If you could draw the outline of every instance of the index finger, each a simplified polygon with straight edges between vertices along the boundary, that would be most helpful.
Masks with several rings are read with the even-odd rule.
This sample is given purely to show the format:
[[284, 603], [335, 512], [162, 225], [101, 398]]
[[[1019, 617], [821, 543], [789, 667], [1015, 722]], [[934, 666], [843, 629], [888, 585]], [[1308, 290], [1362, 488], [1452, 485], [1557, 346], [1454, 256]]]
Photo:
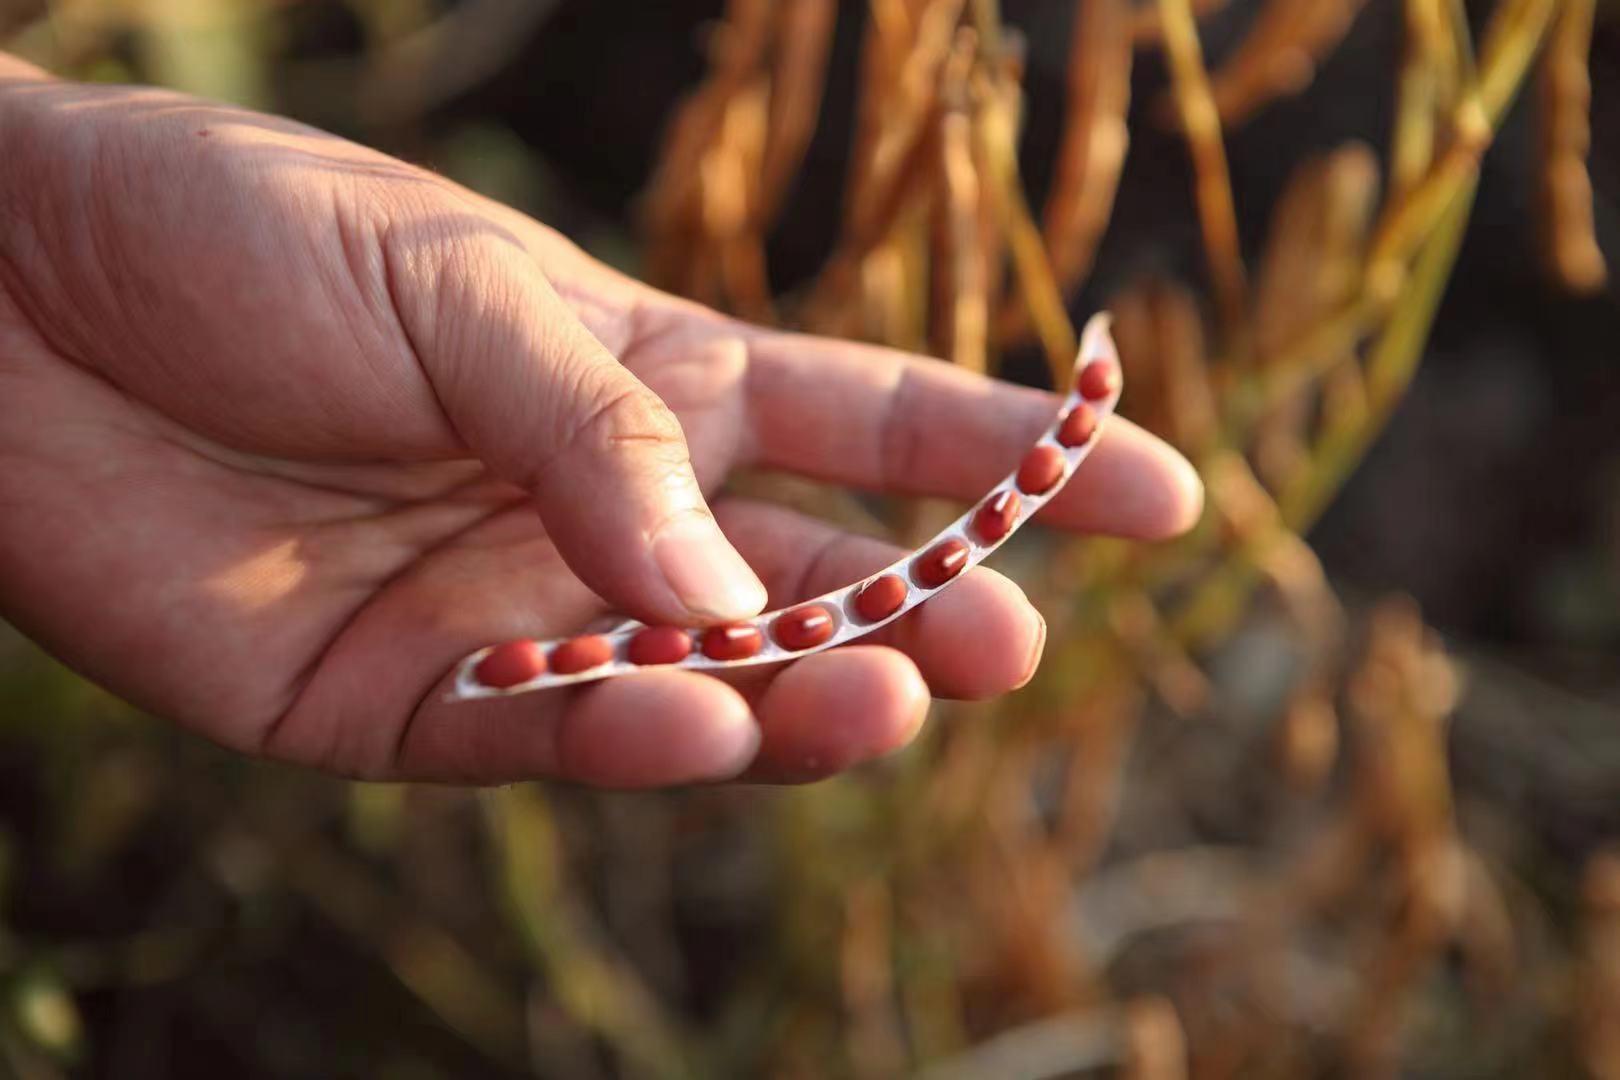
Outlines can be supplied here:
[[[982, 494], [1006, 474], [1053, 419], [1059, 396], [979, 376], [945, 363], [881, 347], [798, 334], [761, 332], [747, 336], [746, 397], [754, 440], [755, 462], [832, 482], [875, 490], [971, 500]], [[1045, 520], [1062, 528], [1156, 540], [1184, 532], [1196, 522], [1202, 508], [1202, 484], [1192, 466], [1168, 444], [1128, 421], [1114, 417], [1087, 463], [1042, 514]]]

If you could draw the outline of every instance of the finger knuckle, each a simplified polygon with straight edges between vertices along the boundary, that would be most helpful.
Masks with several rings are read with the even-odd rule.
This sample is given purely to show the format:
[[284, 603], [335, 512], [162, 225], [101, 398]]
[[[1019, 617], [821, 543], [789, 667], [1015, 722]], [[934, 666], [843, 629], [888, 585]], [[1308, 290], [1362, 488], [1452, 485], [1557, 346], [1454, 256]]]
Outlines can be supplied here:
[[627, 453], [658, 457], [675, 464], [685, 464], [688, 454], [684, 434], [677, 418], [664, 402], [649, 390], [639, 385], [620, 385], [598, 393], [565, 440], [565, 445], [572, 449], [592, 453]]

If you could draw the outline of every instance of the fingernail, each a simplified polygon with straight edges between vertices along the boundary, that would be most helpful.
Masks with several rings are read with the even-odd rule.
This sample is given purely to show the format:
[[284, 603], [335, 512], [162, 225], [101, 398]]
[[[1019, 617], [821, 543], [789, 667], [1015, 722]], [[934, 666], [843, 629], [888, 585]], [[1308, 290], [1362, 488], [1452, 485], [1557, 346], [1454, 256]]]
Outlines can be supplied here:
[[1037, 633], [1030, 654], [1026, 660], [1024, 672], [1015, 685], [1013, 689], [1019, 689], [1029, 684], [1035, 676], [1042, 658], [1047, 637], [1047, 624], [1043, 616], [1037, 610], [1035, 614], [1038, 625]]
[[727, 540], [712, 518], [700, 513], [678, 519], [664, 527], [654, 539], [652, 546], [654, 559], [672, 589], [685, 607], [695, 615], [713, 619], [740, 619], [755, 615], [763, 609], [767, 596], [764, 586]]

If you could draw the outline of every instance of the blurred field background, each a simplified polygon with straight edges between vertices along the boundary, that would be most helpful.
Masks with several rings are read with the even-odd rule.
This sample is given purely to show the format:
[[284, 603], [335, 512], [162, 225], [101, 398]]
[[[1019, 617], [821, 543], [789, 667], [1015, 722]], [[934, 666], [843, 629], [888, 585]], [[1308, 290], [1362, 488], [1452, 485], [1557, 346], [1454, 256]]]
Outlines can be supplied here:
[[[1110, 306], [1128, 371], [1125, 411], [1184, 448], [1210, 486], [1205, 523], [1186, 541], [1156, 546], [1024, 536], [999, 561], [1041, 605], [1053, 632], [1037, 683], [1000, 703], [939, 706], [918, 745], [890, 762], [814, 787], [608, 796], [534, 784], [489, 792], [352, 784], [233, 758], [108, 699], [0, 627], [0, 1074], [22, 1077], [885, 1077], [1620, 1076], [1620, 340], [1620, 307], [1601, 252], [1620, 253], [1620, 5], [1590, 0], [682, 0], [653, 4], [576, 0], [0, 0], [0, 42], [65, 76], [168, 85], [298, 117], [426, 165], [550, 221], [604, 260], [749, 318], [894, 344], [1037, 386], [1068, 366], [1076, 320]], [[923, 536], [955, 507], [885, 504], [758, 475], [738, 483], [901, 538]]]

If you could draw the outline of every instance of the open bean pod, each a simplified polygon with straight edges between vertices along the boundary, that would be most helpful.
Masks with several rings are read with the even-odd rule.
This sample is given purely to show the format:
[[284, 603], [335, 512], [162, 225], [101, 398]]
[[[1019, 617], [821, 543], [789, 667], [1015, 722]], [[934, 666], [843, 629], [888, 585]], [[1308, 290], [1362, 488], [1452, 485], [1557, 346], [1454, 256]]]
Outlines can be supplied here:
[[661, 666], [698, 670], [722, 669], [786, 661], [844, 644], [881, 628], [931, 598], [995, 551], [1061, 489], [1098, 441], [1105, 420], [1114, 413], [1123, 382], [1107, 315], [1099, 314], [1087, 323], [1076, 362], [1074, 383], [1051, 425], [1010, 474], [967, 512], [915, 552], [859, 582], [784, 608], [731, 624], [699, 628], [624, 623], [612, 631], [550, 641], [521, 640], [485, 647], [460, 662], [449, 699], [455, 701], [510, 695], [622, 675]]

